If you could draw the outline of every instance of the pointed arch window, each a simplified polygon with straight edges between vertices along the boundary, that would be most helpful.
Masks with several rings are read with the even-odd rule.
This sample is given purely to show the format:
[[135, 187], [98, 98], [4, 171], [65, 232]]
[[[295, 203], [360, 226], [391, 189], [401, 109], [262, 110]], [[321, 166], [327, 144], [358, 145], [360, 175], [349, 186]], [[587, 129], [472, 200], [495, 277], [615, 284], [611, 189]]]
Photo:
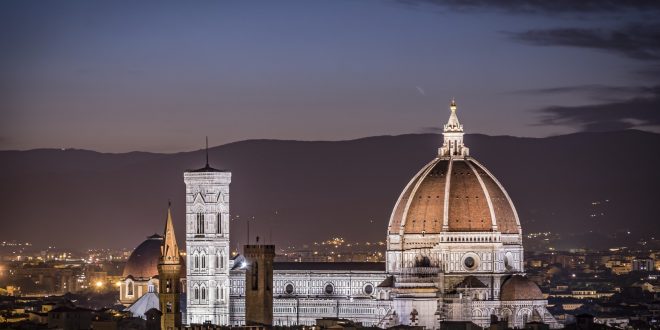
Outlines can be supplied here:
[[134, 295], [134, 286], [132, 281], [129, 281], [127, 284], [127, 295], [130, 296]]
[[199, 255], [195, 254], [194, 257], [194, 267], [192, 268], [196, 269], [199, 269]]
[[216, 232], [217, 234], [221, 234], [222, 232], [222, 215], [219, 213], [217, 213], [216, 216]]
[[199, 234], [203, 234], [204, 232], [204, 214], [200, 213], [197, 213], [196, 217], [197, 223], [196, 233]]
[[206, 269], [206, 259], [207, 259], [205, 254], [202, 254], [201, 257], [201, 267], [202, 269]]
[[196, 287], [194, 289], [194, 298], [195, 300], [199, 300], [199, 289], [200, 288]]
[[215, 287], [215, 292], [216, 300], [220, 300], [221, 298], [220, 299], [219, 289], [219, 285]]
[[202, 287], [201, 290], [201, 300], [204, 300], [202, 301], [206, 300], [206, 289], [203, 285]]

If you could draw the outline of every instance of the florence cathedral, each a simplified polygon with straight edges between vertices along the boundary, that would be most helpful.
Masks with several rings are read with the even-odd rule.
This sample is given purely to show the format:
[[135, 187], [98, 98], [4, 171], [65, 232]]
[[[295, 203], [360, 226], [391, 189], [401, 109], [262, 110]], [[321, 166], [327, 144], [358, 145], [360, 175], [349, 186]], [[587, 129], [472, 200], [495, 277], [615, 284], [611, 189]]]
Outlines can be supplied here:
[[[449, 121], [444, 125], [443, 140], [436, 157], [415, 174], [404, 188], [394, 206], [387, 229], [386, 263], [366, 263], [274, 262], [273, 267], [273, 325], [314, 325], [317, 318], [332, 317], [348, 319], [370, 326], [385, 328], [401, 325], [419, 326], [438, 330], [442, 321], [471, 321], [484, 328], [496, 319], [506, 321], [511, 328], [522, 328], [528, 322], [542, 322], [553, 328], [560, 326], [547, 310], [547, 301], [537, 285], [525, 277], [521, 225], [514, 205], [503, 186], [484, 166], [471, 156], [463, 141], [464, 132], [456, 113], [456, 103], [451, 101]], [[151, 236], [134, 250], [125, 267], [120, 292], [120, 301], [136, 316], [144, 318], [147, 311], [155, 307], [165, 315], [175, 313], [184, 325], [207, 323], [236, 326], [245, 324], [245, 264], [241, 255], [230, 259], [229, 196], [230, 172], [211, 168], [207, 162], [205, 167], [183, 173], [186, 187], [186, 258], [164, 258], [172, 246], [177, 251], [169, 210], [165, 238], [158, 235]], [[158, 302], [163, 289], [169, 299], [166, 305]], [[158, 270], [169, 270], [165, 286]]]

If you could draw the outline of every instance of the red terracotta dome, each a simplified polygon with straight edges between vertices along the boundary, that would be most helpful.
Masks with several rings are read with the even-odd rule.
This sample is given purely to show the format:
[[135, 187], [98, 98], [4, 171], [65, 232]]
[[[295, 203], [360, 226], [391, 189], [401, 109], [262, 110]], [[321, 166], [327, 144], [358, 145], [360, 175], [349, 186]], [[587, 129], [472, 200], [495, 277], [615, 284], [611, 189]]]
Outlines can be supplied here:
[[396, 203], [392, 213], [388, 229], [389, 234], [437, 234], [444, 231], [457, 232], [470, 232], [497, 231], [509, 234], [520, 234], [520, 228], [516, 210], [508, 195], [500, 183], [485, 167], [469, 156], [463, 157], [437, 157], [418, 172], [407, 185]]
[[158, 276], [158, 265], [161, 253], [161, 247], [163, 240], [162, 236], [155, 234], [150, 236], [135, 249], [131, 254], [124, 268], [123, 275], [124, 278], [131, 276], [134, 278], [150, 278]]
[[545, 299], [539, 287], [533, 282], [524, 276], [518, 275], [514, 275], [506, 280], [502, 285], [500, 291], [500, 300], [504, 301], [525, 300], [541, 300]]

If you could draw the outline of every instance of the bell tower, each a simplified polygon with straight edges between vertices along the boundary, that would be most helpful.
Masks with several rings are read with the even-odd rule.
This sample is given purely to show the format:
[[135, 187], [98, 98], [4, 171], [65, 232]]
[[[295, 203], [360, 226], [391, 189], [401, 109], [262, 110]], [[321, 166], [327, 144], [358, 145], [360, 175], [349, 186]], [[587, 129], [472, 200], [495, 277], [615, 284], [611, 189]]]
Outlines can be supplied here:
[[247, 261], [245, 283], [245, 324], [248, 326], [263, 326], [270, 327], [273, 323], [273, 263], [275, 255], [275, 245], [259, 245], [257, 236], [257, 245], [244, 245], [244, 255]]
[[186, 318], [184, 322], [188, 325], [209, 323], [217, 325], [229, 325], [229, 275], [230, 265], [229, 236], [230, 232], [229, 223], [229, 185], [231, 181], [231, 172], [214, 168], [209, 165], [208, 156], [208, 143], [207, 141], [206, 166], [195, 170], [189, 170], [184, 173], [184, 180], [186, 187], [186, 217], [187, 291]]
[[163, 241], [161, 248], [161, 257], [158, 264], [159, 284], [159, 300], [160, 310], [162, 314], [161, 319], [161, 330], [174, 330], [181, 327], [181, 316], [180, 303], [181, 283], [180, 279], [181, 265], [181, 258], [179, 252], [178, 245], [176, 241], [170, 207], [168, 207], [167, 217]]

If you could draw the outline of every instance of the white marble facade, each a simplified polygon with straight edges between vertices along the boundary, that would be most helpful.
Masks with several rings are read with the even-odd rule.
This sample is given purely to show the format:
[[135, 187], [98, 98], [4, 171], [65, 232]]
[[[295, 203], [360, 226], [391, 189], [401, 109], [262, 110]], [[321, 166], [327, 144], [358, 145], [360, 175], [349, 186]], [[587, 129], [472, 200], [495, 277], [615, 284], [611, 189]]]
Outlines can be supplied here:
[[207, 165], [204, 169], [184, 172], [184, 179], [186, 186], [186, 293], [186, 314], [183, 318], [184, 324], [192, 324], [209, 323], [221, 325], [229, 324], [229, 275], [230, 265], [229, 236], [230, 232], [229, 223], [229, 185], [231, 181], [231, 172], [215, 170]]
[[[423, 326], [428, 329], [438, 329], [442, 321], [472, 321], [483, 327], [489, 326], [492, 315], [506, 320], [511, 327], [522, 327], [528, 321], [541, 321], [557, 328], [557, 324], [546, 308], [547, 303], [537, 285], [524, 277], [522, 231], [515, 207], [503, 187], [487, 169], [470, 156], [463, 140], [463, 128], [456, 114], [456, 104], [452, 100], [450, 117], [445, 127], [445, 136], [437, 157], [421, 170], [405, 188], [395, 206], [387, 231], [386, 263], [274, 263], [274, 325], [314, 325], [317, 318], [334, 317], [351, 319], [364, 325], [385, 328], [397, 325]], [[185, 173], [186, 195], [187, 313], [184, 319], [187, 324], [204, 323], [238, 326], [245, 323], [245, 274], [240, 268], [241, 260], [229, 260], [229, 185], [232, 174], [207, 167]]]

